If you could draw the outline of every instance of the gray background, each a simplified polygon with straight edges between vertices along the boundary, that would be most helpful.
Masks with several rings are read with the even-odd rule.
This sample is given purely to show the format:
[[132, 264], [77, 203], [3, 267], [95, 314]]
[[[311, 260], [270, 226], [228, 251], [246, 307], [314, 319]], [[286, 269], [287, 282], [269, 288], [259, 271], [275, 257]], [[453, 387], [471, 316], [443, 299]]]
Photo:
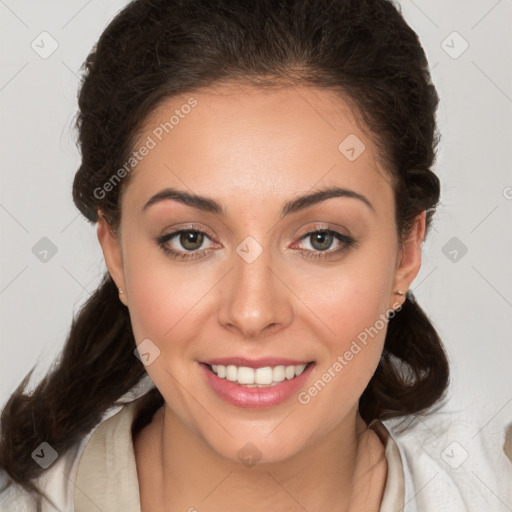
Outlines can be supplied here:
[[[420, 304], [429, 313], [447, 348], [453, 369], [448, 407], [461, 412], [483, 411], [489, 421], [504, 424], [512, 418], [512, 175], [511, 170], [512, 114], [512, 38], [508, 35], [512, 24], [512, 0], [477, 0], [401, 0], [400, 5], [407, 21], [418, 34], [426, 51], [441, 100], [438, 117], [442, 137], [435, 170], [442, 181], [442, 200], [433, 229], [424, 245], [422, 269], [412, 287]], [[4, 402], [28, 370], [38, 363], [31, 385], [40, 379], [62, 347], [74, 313], [96, 287], [105, 266], [94, 226], [87, 223], [72, 204], [71, 183], [79, 162], [73, 126], [77, 107], [78, 69], [110, 19], [127, 3], [120, 0], [26, 1], [0, 0], [1, 66], [0, 70], [1, 146], [0, 228], [1, 232], [0, 301], [1, 341], [0, 370], [0, 405]], [[40, 250], [49, 244], [45, 237], [55, 246], [56, 254], [48, 253], [44, 262]]]

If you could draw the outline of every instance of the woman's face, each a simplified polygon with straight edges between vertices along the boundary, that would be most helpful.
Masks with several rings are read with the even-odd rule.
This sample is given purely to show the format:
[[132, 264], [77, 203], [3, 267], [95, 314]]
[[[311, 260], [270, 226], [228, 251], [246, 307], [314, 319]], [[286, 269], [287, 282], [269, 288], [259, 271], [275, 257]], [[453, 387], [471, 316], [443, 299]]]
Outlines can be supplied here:
[[[136, 343], [141, 345], [147, 372], [165, 399], [166, 408], [215, 452], [236, 462], [253, 449], [262, 462], [275, 462], [291, 456], [354, 423], [358, 400], [376, 369], [382, 350], [389, 316], [405, 300], [392, 291], [407, 288], [419, 269], [425, 215], [419, 216], [417, 237], [400, 252], [395, 222], [394, 197], [388, 174], [377, 162], [377, 147], [356, 123], [350, 108], [333, 91], [302, 86], [283, 89], [258, 89], [237, 85], [173, 98], [163, 102], [146, 123], [135, 148], [139, 155], [122, 198], [120, 239], [113, 238], [102, 219], [97, 229], [110, 273], [125, 294], [121, 296], [129, 309]], [[274, 383], [284, 377], [277, 386], [245, 387], [231, 379], [271, 378]], [[153, 199], [156, 193], [169, 189], [208, 200]], [[332, 187], [347, 191], [321, 200], [296, 200]], [[299, 366], [311, 362], [299, 376], [287, 379], [285, 366]], [[227, 378], [215, 375], [205, 361], [227, 367]]]

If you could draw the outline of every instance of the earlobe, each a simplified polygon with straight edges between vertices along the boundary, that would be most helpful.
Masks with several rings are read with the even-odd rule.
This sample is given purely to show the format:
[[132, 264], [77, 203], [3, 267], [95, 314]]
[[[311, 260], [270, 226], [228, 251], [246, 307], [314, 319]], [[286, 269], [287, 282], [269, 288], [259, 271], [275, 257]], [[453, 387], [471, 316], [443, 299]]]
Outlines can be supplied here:
[[426, 229], [426, 211], [424, 211], [415, 218], [414, 224], [408, 237], [403, 241], [398, 264], [395, 275], [395, 279], [393, 285], [393, 290], [400, 290], [405, 291], [409, 290], [411, 284], [419, 272], [421, 265], [421, 251]]
[[98, 210], [97, 238], [101, 246], [107, 268], [111, 276], [118, 288], [125, 290], [124, 273], [120, 242], [117, 236], [114, 235], [102, 211]]

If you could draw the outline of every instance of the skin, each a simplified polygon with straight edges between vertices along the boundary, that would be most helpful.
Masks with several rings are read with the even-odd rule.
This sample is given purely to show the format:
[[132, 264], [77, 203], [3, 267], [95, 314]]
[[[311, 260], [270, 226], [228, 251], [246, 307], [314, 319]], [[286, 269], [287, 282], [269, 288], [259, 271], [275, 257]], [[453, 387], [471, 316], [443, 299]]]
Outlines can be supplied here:
[[[378, 150], [345, 101], [334, 91], [303, 86], [263, 89], [237, 84], [235, 88], [225, 85], [192, 94], [199, 104], [136, 166], [122, 196], [120, 233], [114, 234], [100, 214], [97, 233], [110, 274], [124, 294], [119, 297], [129, 309], [136, 344], [149, 337], [161, 353], [146, 369], [166, 401], [150, 422], [134, 439], [142, 512], [158, 510], [261, 511], [379, 510], [387, 474], [383, 444], [357, 413], [358, 400], [377, 367], [385, 339], [386, 326], [307, 404], [301, 404], [295, 396], [278, 406], [248, 410], [225, 402], [207, 385], [197, 361], [229, 355], [255, 358], [270, 355], [317, 362], [304, 390], [308, 389], [350, 346], [360, 332], [374, 325], [382, 313], [399, 307], [405, 299], [393, 292], [408, 289], [421, 266], [421, 246], [425, 232], [425, 211], [418, 215], [410, 236], [400, 248], [395, 220], [394, 195], [387, 172], [380, 166]], [[191, 246], [212, 251], [190, 261], [170, 259], [154, 240], [189, 224], [210, 234]], [[216, 199], [226, 207], [227, 216], [202, 212], [175, 201], [163, 201], [140, 213], [144, 204], [153, 194], [169, 186]], [[280, 219], [281, 205], [295, 197], [332, 184], [364, 194], [375, 211], [356, 198], [333, 198]], [[315, 260], [299, 252], [322, 253], [322, 245], [303, 235], [319, 226], [352, 236], [358, 244], [328, 258]], [[140, 143], [192, 95], [185, 95], [166, 100], [147, 120], [140, 135]], [[367, 147], [355, 161], [349, 161], [337, 148], [348, 134], [355, 134]], [[256, 260], [248, 264], [235, 250], [248, 235], [257, 240], [263, 251]], [[236, 453], [250, 441], [261, 451], [261, 459], [250, 468], [241, 463]], [[186, 253], [178, 235], [166, 245]], [[334, 238], [326, 250], [332, 252], [344, 245]]]

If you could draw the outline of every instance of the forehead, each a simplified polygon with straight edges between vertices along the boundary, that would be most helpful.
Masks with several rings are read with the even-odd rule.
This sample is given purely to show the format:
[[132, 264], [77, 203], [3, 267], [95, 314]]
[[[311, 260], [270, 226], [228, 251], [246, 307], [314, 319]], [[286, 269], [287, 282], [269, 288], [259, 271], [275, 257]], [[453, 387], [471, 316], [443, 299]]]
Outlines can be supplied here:
[[[335, 91], [307, 86], [261, 88], [236, 84], [200, 90], [166, 99], [148, 117], [141, 129], [134, 150], [147, 146], [145, 154], [133, 169], [130, 183], [125, 194], [129, 202], [136, 202], [141, 208], [144, 201], [163, 188], [170, 186], [217, 198], [224, 203], [243, 201], [250, 197], [253, 202], [279, 196], [283, 198], [312, 189], [317, 185], [337, 185], [372, 196], [376, 203], [389, 201], [392, 192], [388, 173], [382, 167], [376, 145], [346, 100]], [[383, 194], [383, 188], [389, 189]]]

